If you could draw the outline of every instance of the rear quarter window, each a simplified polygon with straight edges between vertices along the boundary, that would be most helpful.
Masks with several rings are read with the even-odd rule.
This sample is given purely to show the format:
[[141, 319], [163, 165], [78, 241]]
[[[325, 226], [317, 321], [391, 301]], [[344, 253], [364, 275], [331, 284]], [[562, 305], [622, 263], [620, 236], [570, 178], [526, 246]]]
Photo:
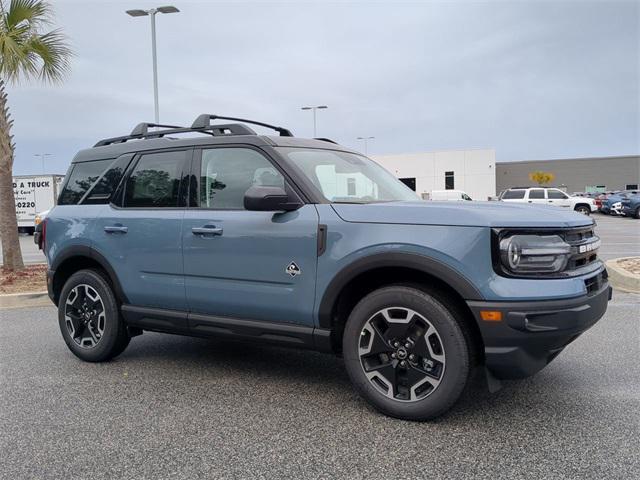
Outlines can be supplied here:
[[74, 205], [78, 203], [114, 161], [114, 159], [102, 160], [72, 164], [66, 180], [59, 197], [58, 202], [59, 205]]

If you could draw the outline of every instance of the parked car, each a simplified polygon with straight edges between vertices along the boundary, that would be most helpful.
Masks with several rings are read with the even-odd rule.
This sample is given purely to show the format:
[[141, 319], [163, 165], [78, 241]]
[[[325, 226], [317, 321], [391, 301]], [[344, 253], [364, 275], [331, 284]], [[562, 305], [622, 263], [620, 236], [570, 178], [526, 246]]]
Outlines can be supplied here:
[[[432, 419], [451, 408], [464, 390], [474, 369], [481, 368], [492, 381], [533, 376], [605, 313], [611, 294], [592, 219], [565, 210], [495, 202], [429, 202], [420, 200], [413, 191], [373, 161], [327, 139], [297, 139], [287, 129], [253, 121], [205, 114], [198, 117], [189, 129], [142, 123], [129, 135], [99, 141], [93, 148], [80, 151], [71, 163], [58, 205], [44, 218], [41, 243], [48, 262], [48, 294], [58, 309], [58, 323], [65, 343], [74, 355], [88, 362], [106, 361], [124, 352], [132, 338], [147, 331], [268, 343], [341, 354], [347, 373], [361, 396], [386, 415], [412, 420]], [[280, 136], [256, 135], [250, 124], [275, 130]], [[97, 371], [78, 368], [78, 375], [94, 376]], [[227, 120], [235, 123], [211, 124], [211, 120]]]
[[637, 193], [628, 195], [621, 200], [622, 208], [624, 215], [638, 219], [640, 219], [640, 194]]
[[500, 199], [505, 202], [524, 203], [556, 206], [566, 208], [587, 215], [597, 210], [596, 204], [594, 199], [586, 197], [578, 197], [570, 196], [557, 188], [539, 187], [514, 187], [504, 191]]
[[607, 196], [607, 198], [602, 202], [601, 213], [613, 215], [620, 216], [624, 215], [623, 208], [623, 201], [630, 195], [635, 195], [639, 192], [635, 190], [627, 190], [619, 192]]
[[462, 190], [433, 190], [431, 193], [430, 199], [434, 201], [470, 201], [473, 199]]

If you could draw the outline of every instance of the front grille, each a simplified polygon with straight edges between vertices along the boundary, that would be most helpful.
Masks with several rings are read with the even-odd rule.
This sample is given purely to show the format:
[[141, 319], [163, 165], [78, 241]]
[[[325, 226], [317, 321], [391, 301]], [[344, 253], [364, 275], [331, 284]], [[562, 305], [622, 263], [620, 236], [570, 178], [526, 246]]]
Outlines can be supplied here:
[[571, 245], [571, 252], [565, 272], [569, 272], [581, 269], [597, 261], [597, 253], [601, 243], [599, 237], [594, 232], [591, 226], [578, 229], [564, 230], [561, 234], [567, 244]]

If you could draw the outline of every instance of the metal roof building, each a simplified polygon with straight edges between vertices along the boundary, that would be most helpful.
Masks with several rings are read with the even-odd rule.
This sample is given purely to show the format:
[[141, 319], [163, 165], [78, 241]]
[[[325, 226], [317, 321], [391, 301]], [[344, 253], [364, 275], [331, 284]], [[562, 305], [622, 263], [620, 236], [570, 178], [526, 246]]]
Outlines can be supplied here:
[[556, 176], [552, 184], [565, 190], [570, 193], [575, 192], [636, 189], [640, 186], [640, 155], [565, 159], [509, 162], [496, 163], [496, 190], [500, 192], [510, 187], [531, 185], [533, 183], [529, 178], [530, 173], [536, 171], [550, 172]]

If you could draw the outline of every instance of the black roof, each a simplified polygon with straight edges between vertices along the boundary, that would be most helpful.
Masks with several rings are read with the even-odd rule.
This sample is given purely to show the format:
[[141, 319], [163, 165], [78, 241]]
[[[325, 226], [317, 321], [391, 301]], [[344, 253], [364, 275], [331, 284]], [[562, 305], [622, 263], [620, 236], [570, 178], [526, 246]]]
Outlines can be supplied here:
[[[251, 120], [207, 114], [197, 116], [191, 127], [183, 127], [172, 125], [145, 123], [137, 124], [129, 135], [104, 139], [99, 141], [91, 148], [79, 151], [73, 159], [73, 163], [103, 159], [114, 158], [127, 153], [178, 147], [185, 147], [218, 144], [236, 144], [240, 143], [258, 146], [268, 146], [299, 147], [351, 151], [338, 145], [330, 139], [307, 139], [297, 138], [287, 129]], [[280, 136], [259, 135], [244, 123], [257, 125], [275, 130]], [[239, 121], [243, 123], [219, 124], [211, 125], [211, 120], [219, 120]], [[183, 136], [188, 133], [192, 136]]]

